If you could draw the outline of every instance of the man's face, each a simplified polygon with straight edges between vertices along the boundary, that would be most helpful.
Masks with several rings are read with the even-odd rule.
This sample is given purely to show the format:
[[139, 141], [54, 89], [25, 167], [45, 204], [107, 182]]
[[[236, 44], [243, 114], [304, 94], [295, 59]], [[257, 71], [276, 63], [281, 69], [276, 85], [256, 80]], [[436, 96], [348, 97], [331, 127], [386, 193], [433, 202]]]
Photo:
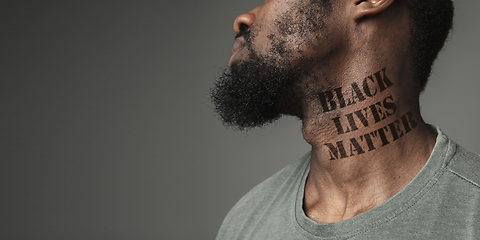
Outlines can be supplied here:
[[280, 67], [285, 67], [285, 61], [295, 64], [291, 61], [299, 60], [301, 58], [310, 58], [317, 54], [325, 37], [325, 16], [330, 5], [323, 2], [326, 0], [266, 0], [263, 4], [249, 12], [241, 15], [236, 20], [234, 30], [237, 35], [233, 50], [238, 50], [233, 55], [229, 63], [230, 67], [234, 64], [243, 61], [247, 61], [250, 53], [254, 52], [263, 57], [268, 57], [272, 60]]
[[267, 0], [260, 6], [245, 14], [249, 19], [239, 16], [235, 23], [236, 38], [232, 52], [234, 53], [229, 63], [229, 68], [218, 78], [212, 91], [212, 99], [218, 113], [226, 125], [232, 126], [241, 130], [265, 125], [277, 119], [283, 114], [295, 115], [301, 118], [303, 114], [302, 101], [308, 92], [301, 80], [318, 64], [318, 60], [325, 48], [322, 43], [326, 42], [326, 29], [324, 20], [327, 11], [326, 6], [318, 0]]

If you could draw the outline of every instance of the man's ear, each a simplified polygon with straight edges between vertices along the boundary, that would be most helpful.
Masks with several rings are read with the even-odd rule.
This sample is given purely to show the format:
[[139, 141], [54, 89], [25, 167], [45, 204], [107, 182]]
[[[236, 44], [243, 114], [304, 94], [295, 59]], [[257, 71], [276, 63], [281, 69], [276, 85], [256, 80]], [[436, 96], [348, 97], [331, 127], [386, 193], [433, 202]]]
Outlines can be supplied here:
[[359, 20], [364, 17], [371, 16], [378, 14], [384, 11], [389, 6], [395, 1], [393, 0], [354, 0], [355, 5], [356, 5], [354, 9], [354, 18], [355, 20]]

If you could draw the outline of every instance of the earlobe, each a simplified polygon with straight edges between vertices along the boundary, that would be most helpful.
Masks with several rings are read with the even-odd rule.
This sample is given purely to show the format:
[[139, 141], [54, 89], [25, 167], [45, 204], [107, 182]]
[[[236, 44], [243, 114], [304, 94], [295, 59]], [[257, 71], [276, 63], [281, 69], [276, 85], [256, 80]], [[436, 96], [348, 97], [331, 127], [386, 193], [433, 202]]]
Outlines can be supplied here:
[[395, 1], [393, 0], [354, 0], [355, 4], [354, 11], [354, 18], [355, 20], [359, 20], [364, 17], [371, 16], [378, 14], [384, 11], [389, 6]]

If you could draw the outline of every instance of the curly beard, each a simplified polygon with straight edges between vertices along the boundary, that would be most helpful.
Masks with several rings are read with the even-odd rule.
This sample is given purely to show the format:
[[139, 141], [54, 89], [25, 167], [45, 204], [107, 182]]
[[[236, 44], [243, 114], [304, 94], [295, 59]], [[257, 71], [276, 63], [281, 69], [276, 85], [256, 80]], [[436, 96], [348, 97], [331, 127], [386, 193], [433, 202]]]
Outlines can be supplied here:
[[299, 115], [301, 111], [299, 102], [290, 94], [296, 79], [299, 79], [299, 74], [293, 69], [289, 69], [281, 68], [272, 64], [274, 62], [262, 56], [257, 55], [252, 51], [247, 61], [241, 62], [233, 66], [231, 70], [225, 69], [223, 73], [217, 78], [211, 93], [211, 99], [215, 106], [215, 111], [226, 126], [232, 127], [239, 130], [248, 130], [257, 127], [261, 127], [273, 122], [280, 118], [282, 114], [286, 114]]
[[215, 106], [215, 111], [226, 126], [232, 127], [239, 130], [246, 130], [258, 127], [262, 127], [279, 119], [282, 114], [293, 115], [303, 120], [305, 99], [313, 96], [315, 81], [305, 82], [305, 78], [318, 63], [315, 59], [305, 57], [300, 50], [287, 44], [288, 36], [298, 36], [304, 39], [304, 45], [310, 48], [314, 48], [317, 41], [316, 36], [327, 36], [324, 29], [325, 25], [323, 21], [329, 8], [329, 1], [322, 1], [307, 1], [302, 5], [298, 5], [286, 12], [276, 24], [278, 25], [278, 34], [271, 34], [267, 37], [271, 40], [272, 48], [266, 55], [259, 55], [252, 47], [255, 36], [261, 27], [257, 26], [241, 31], [236, 37], [243, 36], [247, 42], [248, 60], [242, 61], [232, 66], [230, 71], [226, 69], [217, 79], [211, 92], [211, 99]]

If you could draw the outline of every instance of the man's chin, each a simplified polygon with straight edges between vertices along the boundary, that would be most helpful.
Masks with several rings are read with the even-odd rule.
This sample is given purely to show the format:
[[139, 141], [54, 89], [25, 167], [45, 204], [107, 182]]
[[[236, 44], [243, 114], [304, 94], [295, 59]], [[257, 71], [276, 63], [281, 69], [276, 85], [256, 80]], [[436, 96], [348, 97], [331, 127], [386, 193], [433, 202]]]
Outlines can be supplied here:
[[287, 91], [298, 76], [277, 66], [290, 65], [286, 63], [280, 64], [274, 64], [275, 60], [252, 53], [248, 56], [247, 61], [236, 61], [217, 78], [214, 87], [211, 91], [211, 99], [215, 106], [215, 111], [226, 126], [241, 130], [246, 130], [258, 127], [262, 127], [277, 120], [281, 117], [281, 112], [293, 112], [291, 111], [284, 111], [279, 108], [283, 105], [282, 102], [287, 102], [298, 99], [289, 97], [289, 92]]
[[211, 91], [211, 98], [215, 106], [215, 111], [225, 125], [238, 130], [247, 130], [258, 127], [262, 127], [280, 118], [280, 114], [275, 107], [276, 99], [276, 95], [267, 84], [261, 84], [254, 79], [249, 79], [248, 76], [256, 76], [247, 74], [238, 74], [235, 68], [239, 65], [235, 65], [232, 71], [225, 70], [216, 80], [214, 87]]

